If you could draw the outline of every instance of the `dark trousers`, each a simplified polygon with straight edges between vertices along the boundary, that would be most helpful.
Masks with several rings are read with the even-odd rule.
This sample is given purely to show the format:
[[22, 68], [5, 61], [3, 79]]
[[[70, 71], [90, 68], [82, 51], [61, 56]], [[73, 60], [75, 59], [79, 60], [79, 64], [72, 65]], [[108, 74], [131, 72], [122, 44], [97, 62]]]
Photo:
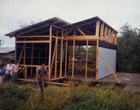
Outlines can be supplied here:
[[38, 77], [38, 85], [40, 86], [41, 92], [43, 95], [44, 93], [44, 77], [40, 77], [39, 79]]
[[11, 83], [13, 84], [17, 84], [17, 73], [12, 73], [13, 75], [13, 77], [11, 77]]
[[5, 82], [8, 82], [9, 83], [11, 76], [10, 74], [6, 74], [5, 78]]

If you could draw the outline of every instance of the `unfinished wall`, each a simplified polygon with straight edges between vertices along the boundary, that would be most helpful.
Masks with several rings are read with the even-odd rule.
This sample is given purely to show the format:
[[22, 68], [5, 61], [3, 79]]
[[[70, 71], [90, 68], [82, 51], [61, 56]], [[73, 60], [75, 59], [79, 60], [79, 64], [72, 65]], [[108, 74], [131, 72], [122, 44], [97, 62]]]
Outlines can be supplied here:
[[[112, 49], [102, 48], [104, 47], [99, 47], [99, 50], [110, 66], [115, 73], [116, 71], [116, 50]], [[98, 56], [98, 74], [97, 78], [100, 79], [111, 74], [112, 74], [108, 67], [100, 55], [99, 53]]]

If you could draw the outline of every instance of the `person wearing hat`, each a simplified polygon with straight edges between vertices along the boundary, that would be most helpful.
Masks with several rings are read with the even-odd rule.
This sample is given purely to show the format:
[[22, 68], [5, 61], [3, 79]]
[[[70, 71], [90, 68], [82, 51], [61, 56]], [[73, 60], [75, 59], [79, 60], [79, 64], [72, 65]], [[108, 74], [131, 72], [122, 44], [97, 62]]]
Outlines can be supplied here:
[[1, 63], [0, 68], [0, 84], [2, 84], [3, 80], [3, 76], [5, 73], [6, 69], [3, 63], [2, 65]]
[[17, 60], [16, 59], [12, 65], [13, 68], [11, 78], [11, 83], [13, 84], [17, 84], [17, 74], [20, 68], [18, 62], [17, 64]]

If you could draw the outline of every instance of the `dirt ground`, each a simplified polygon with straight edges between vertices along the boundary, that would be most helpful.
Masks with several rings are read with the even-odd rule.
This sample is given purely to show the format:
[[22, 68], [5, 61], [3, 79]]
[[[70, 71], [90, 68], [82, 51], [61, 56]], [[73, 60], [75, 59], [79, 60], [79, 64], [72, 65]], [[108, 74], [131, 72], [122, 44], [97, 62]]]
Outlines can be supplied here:
[[[123, 89], [125, 90], [135, 92], [139, 92], [140, 94], [140, 74], [128, 73], [116, 73], [116, 75], [120, 81], [122, 83], [120, 84], [124, 84], [127, 86]], [[114, 74], [110, 75], [97, 81], [98, 82], [113, 83], [117, 83], [117, 82], [114, 76], [112, 75]]]

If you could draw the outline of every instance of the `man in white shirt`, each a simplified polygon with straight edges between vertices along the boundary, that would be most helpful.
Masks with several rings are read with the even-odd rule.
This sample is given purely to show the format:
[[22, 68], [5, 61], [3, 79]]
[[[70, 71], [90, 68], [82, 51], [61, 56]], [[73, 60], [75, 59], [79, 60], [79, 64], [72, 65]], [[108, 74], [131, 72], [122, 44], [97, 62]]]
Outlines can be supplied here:
[[7, 63], [6, 73], [5, 71], [6, 76], [5, 77], [5, 81], [9, 83], [12, 73], [13, 67], [12, 66], [12, 62], [10, 61], [8, 65]]
[[15, 60], [13, 64], [12, 63], [13, 70], [12, 70], [11, 83], [13, 84], [17, 84], [17, 74], [20, 68], [19, 69], [19, 65], [16, 60]]

